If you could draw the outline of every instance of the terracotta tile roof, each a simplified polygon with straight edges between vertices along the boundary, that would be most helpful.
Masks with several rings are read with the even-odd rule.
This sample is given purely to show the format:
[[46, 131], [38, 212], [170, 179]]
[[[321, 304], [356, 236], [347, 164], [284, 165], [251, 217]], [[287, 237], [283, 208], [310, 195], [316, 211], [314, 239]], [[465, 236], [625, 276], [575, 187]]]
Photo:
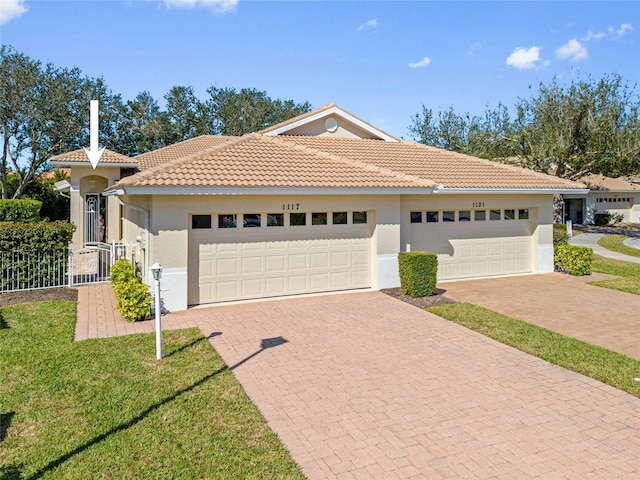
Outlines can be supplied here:
[[620, 179], [608, 177], [601, 175], [586, 175], [578, 180], [592, 190], [611, 191], [640, 191], [640, 185], [631, 183], [627, 181]]
[[[57, 155], [50, 158], [50, 162], [61, 164], [75, 164], [86, 163], [87, 165], [90, 163], [83, 148], [76, 150]], [[129, 157], [113, 151], [105, 149], [100, 159], [100, 163], [121, 164], [125, 164], [129, 165], [138, 163], [137, 161]]]
[[171, 145], [133, 157], [133, 159], [139, 163], [141, 170], [145, 170], [170, 161], [204, 151], [208, 149], [216, 147], [238, 137], [207, 135], [203, 135]]
[[435, 186], [432, 182], [371, 164], [365, 160], [355, 160], [328, 153], [318, 149], [294, 143], [298, 137], [273, 137], [257, 134], [250, 134], [222, 144], [212, 149], [166, 163], [123, 179], [115, 186], [138, 186], [238, 188], [276, 188], [280, 187], [299, 188], [394, 188], [421, 189]]
[[304, 145], [354, 160], [366, 162], [435, 182], [447, 188], [544, 189], [581, 189], [585, 187], [578, 183], [516, 167], [411, 142], [385, 142], [374, 140], [322, 137], [299, 137], [282, 137], [295, 142], [299, 145]]

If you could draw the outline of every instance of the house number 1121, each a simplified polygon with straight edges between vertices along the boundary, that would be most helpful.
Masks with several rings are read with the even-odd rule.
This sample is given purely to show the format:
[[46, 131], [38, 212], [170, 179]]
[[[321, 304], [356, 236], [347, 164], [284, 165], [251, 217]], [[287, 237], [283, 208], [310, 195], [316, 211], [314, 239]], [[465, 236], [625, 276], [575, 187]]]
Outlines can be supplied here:
[[290, 210], [299, 210], [300, 205], [299, 203], [291, 204], [284, 204], [283, 202], [282, 207], [282, 209], [285, 210], [289, 211]]

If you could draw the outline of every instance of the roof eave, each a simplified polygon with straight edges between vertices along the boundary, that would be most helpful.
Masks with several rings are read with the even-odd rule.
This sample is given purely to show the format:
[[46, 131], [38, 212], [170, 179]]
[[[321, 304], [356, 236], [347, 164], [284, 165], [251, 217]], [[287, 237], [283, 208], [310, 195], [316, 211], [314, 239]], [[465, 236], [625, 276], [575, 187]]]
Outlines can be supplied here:
[[[70, 168], [75, 166], [92, 167], [91, 163], [88, 161], [49, 161], [50, 165], [56, 167], [66, 167]], [[122, 162], [108, 162], [100, 161], [96, 167], [109, 167], [132, 168], [136, 168], [140, 165], [136, 162], [130, 162], [126, 163]]]
[[373, 188], [359, 188], [349, 187], [339, 188], [279, 187], [258, 187], [254, 188], [248, 187], [241, 188], [229, 187], [177, 187], [155, 186], [119, 186], [104, 192], [104, 195], [121, 195], [125, 194], [132, 195], [292, 195], [370, 195], [430, 194], [434, 193], [434, 188], [420, 187], [411, 188], [407, 187]]
[[439, 187], [434, 190], [434, 193], [441, 194], [476, 194], [480, 193], [487, 194], [585, 194], [589, 193], [589, 189], [548, 188], [492, 188], [488, 187], [476, 188], [461, 188]]

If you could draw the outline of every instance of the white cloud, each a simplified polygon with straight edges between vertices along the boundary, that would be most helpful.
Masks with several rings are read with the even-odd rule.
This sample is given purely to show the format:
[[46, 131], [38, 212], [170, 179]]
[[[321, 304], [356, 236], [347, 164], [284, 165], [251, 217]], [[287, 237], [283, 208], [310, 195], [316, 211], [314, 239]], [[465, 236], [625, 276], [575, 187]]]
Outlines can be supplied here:
[[28, 11], [28, 7], [25, 5], [24, 0], [0, 0], [0, 25], [4, 24], [10, 21], [19, 17], [23, 14]]
[[467, 54], [468, 56], [472, 56], [479, 50], [484, 46], [481, 43], [477, 42], [476, 42], [468, 49]]
[[377, 19], [371, 19], [366, 22], [361, 24], [358, 28], [357, 30], [360, 31], [367, 29], [375, 29], [377, 26]]
[[557, 57], [564, 60], [568, 59], [577, 62], [588, 58], [588, 54], [587, 50], [580, 42], [575, 39], [571, 39], [568, 43], [562, 46], [555, 51]]
[[587, 35], [586, 35], [581, 39], [586, 42], [593, 40], [599, 40], [607, 36], [604, 32], [593, 32], [590, 30], [588, 30]]
[[[540, 62], [542, 61], [540, 55], [540, 47], [534, 46], [527, 49], [526, 48], [518, 47], [510, 54], [506, 60], [506, 64], [518, 69], [528, 69], [537, 68]], [[547, 64], [544, 62], [543, 66]]]
[[411, 68], [423, 68], [427, 66], [431, 63], [431, 59], [427, 56], [426, 55], [423, 59], [415, 63], [410, 63], [407, 65]]
[[614, 27], [609, 27], [609, 33], [613, 35], [617, 38], [621, 38], [633, 29], [632, 25], [628, 23], [624, 23], [617, 29], [612, 28]]
[[224, 14], [234, 11], [238, 3], [238, 0], [164, 0], [165, 6], [169, 8], [209, 8], [215, 12]]

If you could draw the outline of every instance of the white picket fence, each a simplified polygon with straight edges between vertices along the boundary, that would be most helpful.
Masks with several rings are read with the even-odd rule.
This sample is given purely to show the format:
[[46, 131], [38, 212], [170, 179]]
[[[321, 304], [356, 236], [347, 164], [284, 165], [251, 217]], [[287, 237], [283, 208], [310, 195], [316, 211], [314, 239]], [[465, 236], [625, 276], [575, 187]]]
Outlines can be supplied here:
[[50, 252], [22, 252], [18, 250], [11, 252], [1, 252], [0, 257], [0, 293], [59, 287], [71, 287], [84, 284], [105, 282], [109, 282], [111, 266], [120, 258], [131, 258], [133, 245], [127, 245], [114, 242], [110, 244], [96, 242], [75, 246], [69, 246], [68, 253]]

